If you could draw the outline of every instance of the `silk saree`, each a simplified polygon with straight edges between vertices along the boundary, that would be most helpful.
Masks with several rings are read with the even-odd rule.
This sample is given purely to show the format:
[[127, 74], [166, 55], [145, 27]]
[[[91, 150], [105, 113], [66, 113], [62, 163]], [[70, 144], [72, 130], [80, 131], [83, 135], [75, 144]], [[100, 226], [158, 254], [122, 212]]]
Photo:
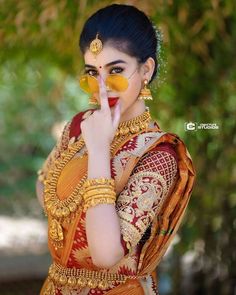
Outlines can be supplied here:
[[[111, 175], [115, 182], [115, 188], [117, 197], [116, 204], [117, 213], [120, 219], [121, 241], [125, 254], [121, 261], [109, 269], [100, 269], [93, 264], [89, 251], [86, 238], [85, 223], [86, 212], [83, 211], [83, 203], [78, 209], [71, 223], [63, 223], [64, 243], [62, 248], [55, 247], [49, 235], [48, 244], [53, 262], [49, 270], [49, 274], [42, 288], [40, 295], [49, 295], [82, 294], [86, 295], [109, 294], [125, 294], [129, 295], [158, 294], [158, 285], [155, 270], [179, 227], [189, 201], [195, 178], [195, 172], [190, 154], [182, 140], [176, 134], [163, 132], [155, 121], [151, 121], [146, 131], [129, 135], [115, 146], [111, 160]], [[85, 144], [81, 145], [79, 150], [63, 169], [57, 182], [57, 195], [60, 200], [66, 200], [73, 192], [82, 179], [86, 177], [88, 156]], [[74, 142], [82, 140], [80, 125], [81, 120], [86, 112], [80, 112], [65, 127], [60, 140], [45, 162], [41, 170], [46, 182], [55, 161], [60, 161], [61, 155], [67, 151]], [[96, 272], [105, 272], [110, 276], [117, 275], [126, 277], [123, 282], [112, 281], [106, 289], [99, 288], [99, 284], [92, 285], [81, 288], [73, 284], [69, 284], [71, 277], [60, 281], [60, 274], [67, 274], [80, 269]], [[49, 232], [53, 221], [52, 217], [48, 215]], [[57, 275], [57, 280], [52, 276], [52, 272]]]

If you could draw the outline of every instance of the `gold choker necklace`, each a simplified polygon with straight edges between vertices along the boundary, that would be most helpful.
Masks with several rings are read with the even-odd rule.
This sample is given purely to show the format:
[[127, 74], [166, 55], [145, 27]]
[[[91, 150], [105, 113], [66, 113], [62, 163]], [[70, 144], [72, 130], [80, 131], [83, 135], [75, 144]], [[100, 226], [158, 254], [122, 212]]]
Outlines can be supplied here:
[[151, 116], [148, 108], [146, 108], [146, 111], [140, 115], [133, 118], [129, 120], [119, 123], [115, 136], [121, 136], [126, 135], [130, 133], [132, 134], [137, 133], [146, 129], [148, 126], [151, 119]]

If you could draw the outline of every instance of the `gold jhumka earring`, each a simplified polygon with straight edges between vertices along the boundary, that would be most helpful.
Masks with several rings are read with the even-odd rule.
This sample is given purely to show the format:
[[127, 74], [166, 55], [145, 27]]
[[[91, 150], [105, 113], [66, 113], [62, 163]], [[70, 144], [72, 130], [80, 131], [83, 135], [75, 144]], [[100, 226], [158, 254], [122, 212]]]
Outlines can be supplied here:
[[142, 88], [138, 97], [139, 100], [153, 100], [153, 98], [151, 92], [149, 88], [147, 88], [148, 81], [146, 78], [144, 81], [144, 88]]
[[[87, 102], [91, 105], [93, 105], [98, 106], [99, 104], [97, 100], [94, 96], [93, 93], [92, 95], [89, 99], [89, 102]], [[108, 91], [112, 91], [111, 90], [109, 86], [106, 86], [106, 90]]]
[[99, 105], [97, 99], [92, 95], [89, 99], [88, 104], [91, 105], [98, 106]]

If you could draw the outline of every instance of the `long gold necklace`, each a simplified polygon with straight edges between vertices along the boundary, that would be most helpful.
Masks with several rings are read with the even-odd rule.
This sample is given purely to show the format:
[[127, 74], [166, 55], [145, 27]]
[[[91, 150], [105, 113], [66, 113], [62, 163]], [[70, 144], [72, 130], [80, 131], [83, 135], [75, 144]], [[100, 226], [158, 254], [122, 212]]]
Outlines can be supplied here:
[[[79, 140], [69, 145], [66, 151], [61, 154], [59, 158], [53, 164], [47, 176], [47, 178], [44, 182], [45, 186], [44, 191], [45, 213], [51, 217], [49, 228], [49, 236], [55, 248], [59, 248], [63, 247], [64, 234], [63, 233], [62, 224], [66, 222], [70, 223], [80, 211], [78, 207], [83, 208], [81, 205], [83, 201], [83, 185], [87, 177], [87, 173], [83, 176], [69, 197], [64, 200], [59, 199], [56, 192], [58, 180], [63, 169], [74, 156], [85, 144], [83, 139], [81, 136]], [[111, 153], [111, 157], [114, 157], [115, 151], [127, 138], [130, 133], [133, 134], [140, 132], [147, 128], [151, 118], [148, 108], [144, 113], [130, 120], [120, 123], [115, 137], [111, 145], [110, 151]]]

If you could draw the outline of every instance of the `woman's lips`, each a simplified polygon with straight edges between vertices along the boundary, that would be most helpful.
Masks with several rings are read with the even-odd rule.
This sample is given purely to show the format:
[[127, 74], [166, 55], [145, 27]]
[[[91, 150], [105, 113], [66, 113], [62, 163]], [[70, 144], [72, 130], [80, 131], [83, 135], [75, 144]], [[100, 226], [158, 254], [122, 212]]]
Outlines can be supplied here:
[[119, 98], [120, 97], [108, 97], [108, 102], [110, 107], [113, 107], [117, 102]]

